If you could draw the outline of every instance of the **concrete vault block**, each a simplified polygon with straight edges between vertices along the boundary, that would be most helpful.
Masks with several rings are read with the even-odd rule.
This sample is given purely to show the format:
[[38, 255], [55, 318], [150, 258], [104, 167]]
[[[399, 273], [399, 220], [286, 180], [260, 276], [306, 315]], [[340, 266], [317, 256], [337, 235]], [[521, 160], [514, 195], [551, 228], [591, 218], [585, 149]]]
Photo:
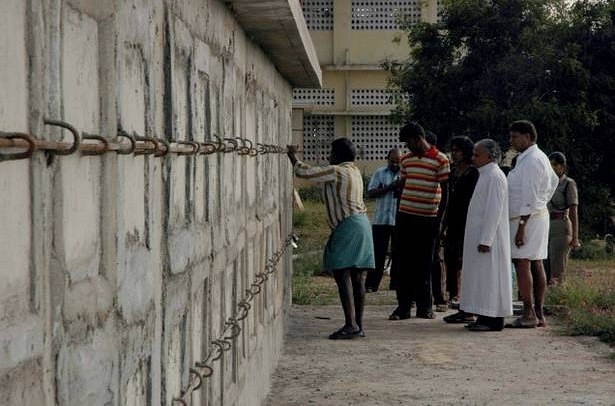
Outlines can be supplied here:
[[118, 344], [114, 335], [111, 330], [106, 331], [96, 330], [85, 340], [81, 343], [67, 343], [59, 351], [56, 365], [57, 395], [59, 404], [67, 405], [78, 404], [115, 404], [118, 391], [118, 367], [117, 348]]
[[189, 327], [192, 319], [189, 302], [189, 280], [183, 275], [178, 277], [167, 285], [165, 296], [163, 347], [163, 382], [166, 404], [170, 404], [173, 397], [178, 396], [188, 377], [188, 370], [192, 363], [193, 357], [191, 352]]
[[[29, 162], [25, 161], [2, 162], [2, 172], [11, 176], [0, 176], [0, 206], [7, 215], [0, 215], [0, 277], [3, 282], [0, 286], [0, 322], [10, 321], [14, 322], [30, 308], [32, 299], [30, 266], [31, 250], [31, 211]], [[28, 72], [27, 68], [25, 3], [19, 0], [0, 1], [0, 38], [12, 39], [0, 41], [0, 52], [3, 56], [0, 60], [0, 131], [28, 131], [27, 118]], [[0, 359], [0, 367], [4, 363]]]
[[[101, 257], [100, 225], [101, 195], [101, 159], [82, 159], [78, 154], [59, 159], [60, 175], [56, 179], [59, 184], [57, 190], [56, 201], [60, 203], [55, 227], [60, 231], [61, 239], [54, 244], [63, 254], [63, 262], [71, 282], [77, 282], [98, 276]], [[98, 24], [96, 20], [67, 5], [63, 10], [62, 23], [62, 95], [64, 119], [86, 133], [98, 134], [100, 129], [99, 82], [99, 51]]]

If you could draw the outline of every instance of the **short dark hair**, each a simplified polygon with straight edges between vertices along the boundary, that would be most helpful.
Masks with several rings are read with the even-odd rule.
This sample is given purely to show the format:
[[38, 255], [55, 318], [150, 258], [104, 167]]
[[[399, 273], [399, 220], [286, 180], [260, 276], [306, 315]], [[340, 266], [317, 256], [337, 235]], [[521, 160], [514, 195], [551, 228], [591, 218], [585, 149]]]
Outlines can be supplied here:
[[427, 130], [425, 132], [425, 140], [430, 144], [435, 146], [437, 143], [437, 135], [431, 131]]
[[537, 132], [535, 127], [533, 123], [528, 120], [519, 120], [510, 124], [509, 131], [513, 131], [518, 132], [522, 134], [530, 134], [530, 140], [534, 142], [537, 140]]
[[466, 136], [456, 136], [450, 139], [450, 144], [451, 148], [457, 148], [462, 151], [464, 158], [465, 163], [471, 163], [472, 161], [473, 150], [474, 144], [470, 138]]
[[345, 138], [339, 138], [334, 140], [331, 144], [332, 151], [340, 160], [340, 162], [350, 162], [354, 161], [357, 155], [357, 148], [349, 139]]
[[399, 138], [400, 142], [404, 142], [411, 138], [416, 139], [425, 138], [425, 132], [422, 126], [415, 122], [409, 122], [400, 129]]
[[558, 151], [556, 151], [551, 153], [548, 157], [549, 160], [565, 166], [567, 164], [567, 160], [565, 156], [562, 152]]

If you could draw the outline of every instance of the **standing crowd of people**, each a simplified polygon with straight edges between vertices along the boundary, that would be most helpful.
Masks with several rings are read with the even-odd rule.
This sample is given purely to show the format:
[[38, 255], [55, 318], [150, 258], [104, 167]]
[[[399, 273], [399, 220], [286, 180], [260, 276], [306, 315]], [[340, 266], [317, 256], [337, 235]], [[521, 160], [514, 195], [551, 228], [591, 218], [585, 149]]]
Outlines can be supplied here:
[[[386, 166], [375, 171], [368, 185], [367, 196], [376, 199], [371, 227], [366, 214], [361, 173], [354, 162], [357, 154], [355, 145], [345, 137], [332, 141], [329, 166], [311, 166], [297, 160], [297, 146], [288, 146], [288, 153], [295, 175], [321, 184], [331, 232], [323, 255], [324, 268], [332, 273], [336, 282], [345, 318], [345, 325], [330, 335], [330, 339], [352, 339], [365, 336], [362, 320], [365, 293], [379, 291], [385, 267], [385, 259], [390, 248], [390, 288], [396, 291], [397, 306], [389, 316], [392, 321], [409, 319], [414, 305], [416, 318], [435, 319], [434, 311], [445, 311], [450, 307], [460, 310], [442, 319], [448, 323], [463, 323], [471, 331], [500, 331], [505, 327], [522, 328], [545, 327], [546, 323], [543, 307], [547, 285], [562, 283], [569, 251], [579, 246], [576, 183], [566, 175], [566, 156], [558, 151], [548, 156], [537, 147], [537, 130], [529, 120], [519, 120], [509, 126], [509, 144], [518, 153], [507, 175], [500, 167], [501, 151], [496, 141], [486, 138], [474, 143], [469, 137], [452, 137], [448, 156], [437, 148], [434, 134], [424, 130], [418, 123], [410, 122], [400, 129], [400, 139], [410, 152], [403, 154], [397, 147], [389, 151]], [[519, 297], [523, 304], [523, 314], [505, 326], [505, 317], [513, 315], [513, 267], [515, 272]]]

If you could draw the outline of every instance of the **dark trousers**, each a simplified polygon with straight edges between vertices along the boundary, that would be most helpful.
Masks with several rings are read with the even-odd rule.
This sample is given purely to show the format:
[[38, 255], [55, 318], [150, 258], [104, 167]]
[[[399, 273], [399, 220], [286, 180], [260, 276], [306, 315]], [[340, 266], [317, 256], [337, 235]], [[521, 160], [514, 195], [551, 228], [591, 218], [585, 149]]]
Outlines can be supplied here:
[[388, 250], [389, 244], [392, 238], [395, 226], [390, 225], [372, 225], [372, 232], [374, 245], [375, 269], [368, 271], [365, 287], [373, 291], [377, 291], [379, 287], [383, 275], [385, 264], [386, 255]]
[[418, 216], [402, 213], [398, 213], [395, 233], [394, 256], [396, 279], [396, 290], [398, 305], [396, 313], [402, 317], [410, 314], [411, 303], [415, 299], [417, 306], [417, 314], [432, 314], [432, 300], [431, 271], [433, 263], [435, 244], [438, 233], [438, 218]]
[[440, 244], [435, 244], [431, 278], [432, 278], [432, 290], [434, 303], [437, 305], [446, 304], [446, 301], [444, 297], [444, 291], [443, 286], [445, 281], [446, 275], [443, 259], [441, 257], [441, 251], [438, 246]]

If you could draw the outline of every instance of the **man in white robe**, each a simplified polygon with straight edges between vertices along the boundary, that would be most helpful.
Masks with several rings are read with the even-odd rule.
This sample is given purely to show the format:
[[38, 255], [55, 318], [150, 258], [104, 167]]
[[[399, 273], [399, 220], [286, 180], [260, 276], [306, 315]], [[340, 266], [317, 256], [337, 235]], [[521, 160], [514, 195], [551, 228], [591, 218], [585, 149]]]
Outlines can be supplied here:
[[491, 139], [482, 139], [474, 145], [473, 161], [479, 172], [479, 178], [469, 205], [466, 223], [464, 240], [460, 307], [464, 312], [478, 315], [476, 322], [468, 325], [469, 331], [501, 331], [504, 326], [504, 317], [512, 315], [512, 291], [510, 245], [508, 210], [508, 190], [506, 177], [496, 163], [500, 155], [497, 143]]

